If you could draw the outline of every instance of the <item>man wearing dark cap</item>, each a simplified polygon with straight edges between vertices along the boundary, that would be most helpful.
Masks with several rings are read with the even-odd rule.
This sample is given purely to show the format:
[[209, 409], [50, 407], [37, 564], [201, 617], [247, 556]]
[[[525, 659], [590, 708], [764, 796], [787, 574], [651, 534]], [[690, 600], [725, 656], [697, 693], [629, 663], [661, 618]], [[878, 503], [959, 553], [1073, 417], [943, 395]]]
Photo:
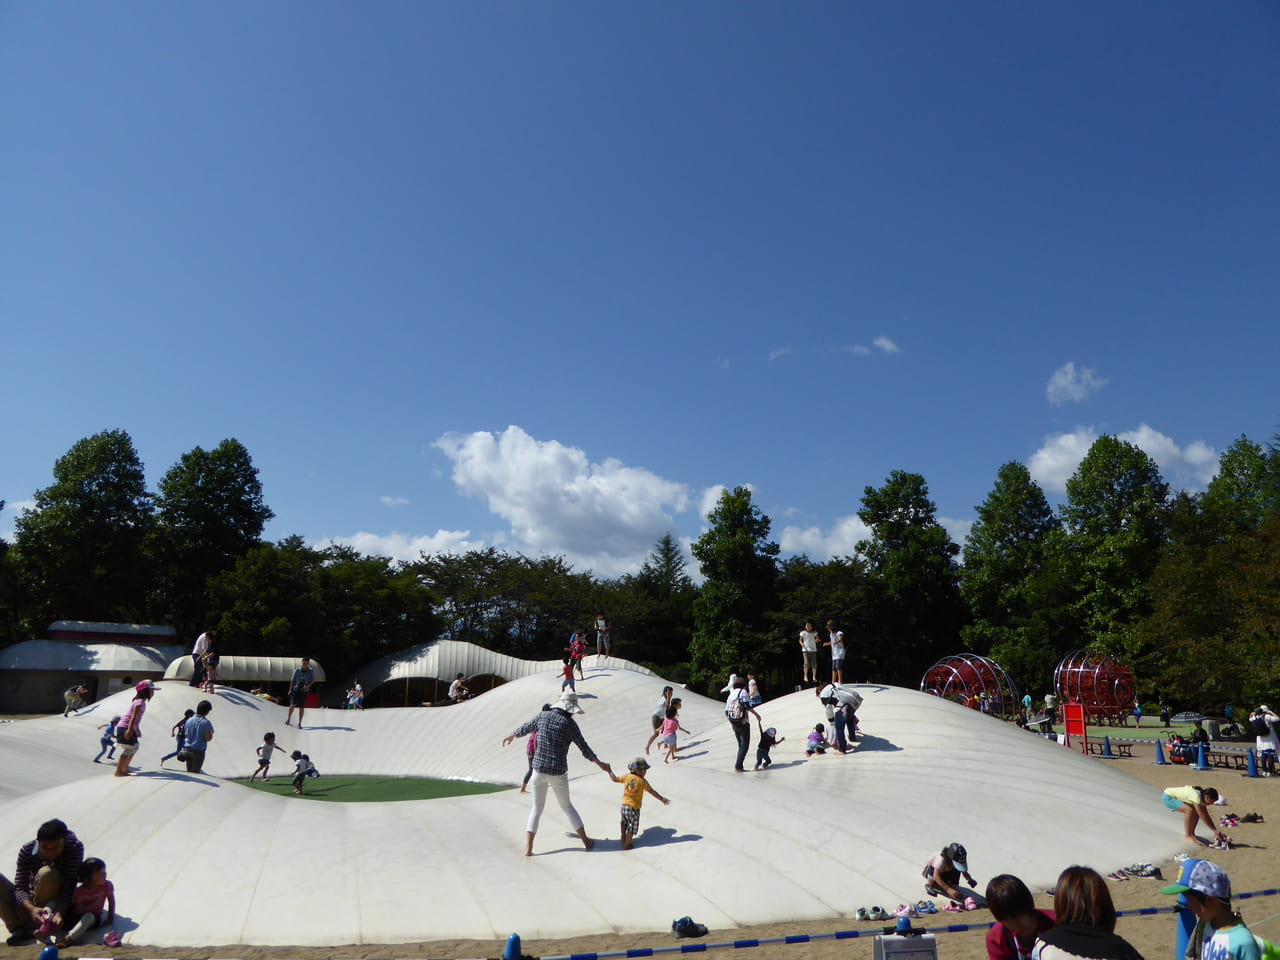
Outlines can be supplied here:
[[959, 890], [958, 885], [962, 874], [971, 887], [976, 888], [976, 882], [968, 871], [967, 862], [967, 851], [961, 843], [951, 843], [927, 862], [922, 874], [926, 880], [925, 891], [930, 896], [944, 895], [961, 907], [967, 906], [965, 895]]

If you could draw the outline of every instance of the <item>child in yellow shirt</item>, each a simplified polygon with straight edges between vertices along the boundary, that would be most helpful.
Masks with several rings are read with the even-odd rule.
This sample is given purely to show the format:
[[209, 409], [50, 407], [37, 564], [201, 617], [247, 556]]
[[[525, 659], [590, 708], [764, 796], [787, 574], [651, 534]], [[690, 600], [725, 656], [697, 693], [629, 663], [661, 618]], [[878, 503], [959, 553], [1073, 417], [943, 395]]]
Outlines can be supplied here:
[[645, 774], [649, 767], [648, 762], [642, 757], [637, 757], [628, 766], [629, 773], [620, 778], [609, 771], [612, 781], [623, 784], [623, 795], [621, 809], [621, 832], [622, 846], [624, 850], [631, 849], [639, 828], [640, 810], [644, 794], [647, 791], [665, 805], [669, 804], [669, 800], [658, 793], [646, 779]]

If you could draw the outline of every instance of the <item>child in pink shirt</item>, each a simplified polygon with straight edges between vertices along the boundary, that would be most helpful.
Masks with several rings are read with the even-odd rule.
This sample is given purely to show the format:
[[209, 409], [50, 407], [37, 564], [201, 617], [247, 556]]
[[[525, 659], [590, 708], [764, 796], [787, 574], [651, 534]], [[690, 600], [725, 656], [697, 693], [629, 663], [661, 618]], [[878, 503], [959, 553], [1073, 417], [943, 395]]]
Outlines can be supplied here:
[[56, 945], [61, 948], [78, 944], [91, 929], [113, 923], [116, 907], [113, 884], [108, 880], [104, 861], [97, 858], [88, 858], [82, 862], [79, 876], [80, 884], [73, 892], [69, 920], [73, 925]]

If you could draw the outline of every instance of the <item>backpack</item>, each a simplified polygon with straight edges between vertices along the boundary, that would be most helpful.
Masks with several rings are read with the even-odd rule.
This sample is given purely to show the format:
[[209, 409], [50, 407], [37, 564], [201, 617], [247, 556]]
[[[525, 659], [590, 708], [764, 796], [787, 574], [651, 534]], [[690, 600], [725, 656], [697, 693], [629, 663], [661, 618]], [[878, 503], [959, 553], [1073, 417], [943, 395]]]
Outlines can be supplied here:
[[747, 709], [745, 690], [737, 691], [742, 696], [736, 696], [728, 705], [726, 713], [730, 720], [735, 721], [743, 721], [746, 717]]
[[1271, 727], [1265, 715], [1261, 714], [1250, 720], [1253, 732], [1258, 737], [1269, 737], [1271, 733]]

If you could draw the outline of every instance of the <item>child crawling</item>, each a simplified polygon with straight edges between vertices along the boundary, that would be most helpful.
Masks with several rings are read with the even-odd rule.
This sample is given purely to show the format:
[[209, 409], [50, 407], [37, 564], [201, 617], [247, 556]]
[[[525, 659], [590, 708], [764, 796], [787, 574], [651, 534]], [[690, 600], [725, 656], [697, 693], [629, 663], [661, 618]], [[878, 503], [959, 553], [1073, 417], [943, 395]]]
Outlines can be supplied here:
[[642, 757], [638, 757], [628, 764], [629, 773], [620, 778], [609, 771], [612, 780], [623, 785], [623, 795], [621, 809], [621, 832], [622, 846], [624, 850], [631, 849], [639, 827], [641, 802], [646, 791], [665, 805], [669, 804], [669, 800], [658, 793], [646, 779], [645, 774], [649, 767], [648, 762]]

